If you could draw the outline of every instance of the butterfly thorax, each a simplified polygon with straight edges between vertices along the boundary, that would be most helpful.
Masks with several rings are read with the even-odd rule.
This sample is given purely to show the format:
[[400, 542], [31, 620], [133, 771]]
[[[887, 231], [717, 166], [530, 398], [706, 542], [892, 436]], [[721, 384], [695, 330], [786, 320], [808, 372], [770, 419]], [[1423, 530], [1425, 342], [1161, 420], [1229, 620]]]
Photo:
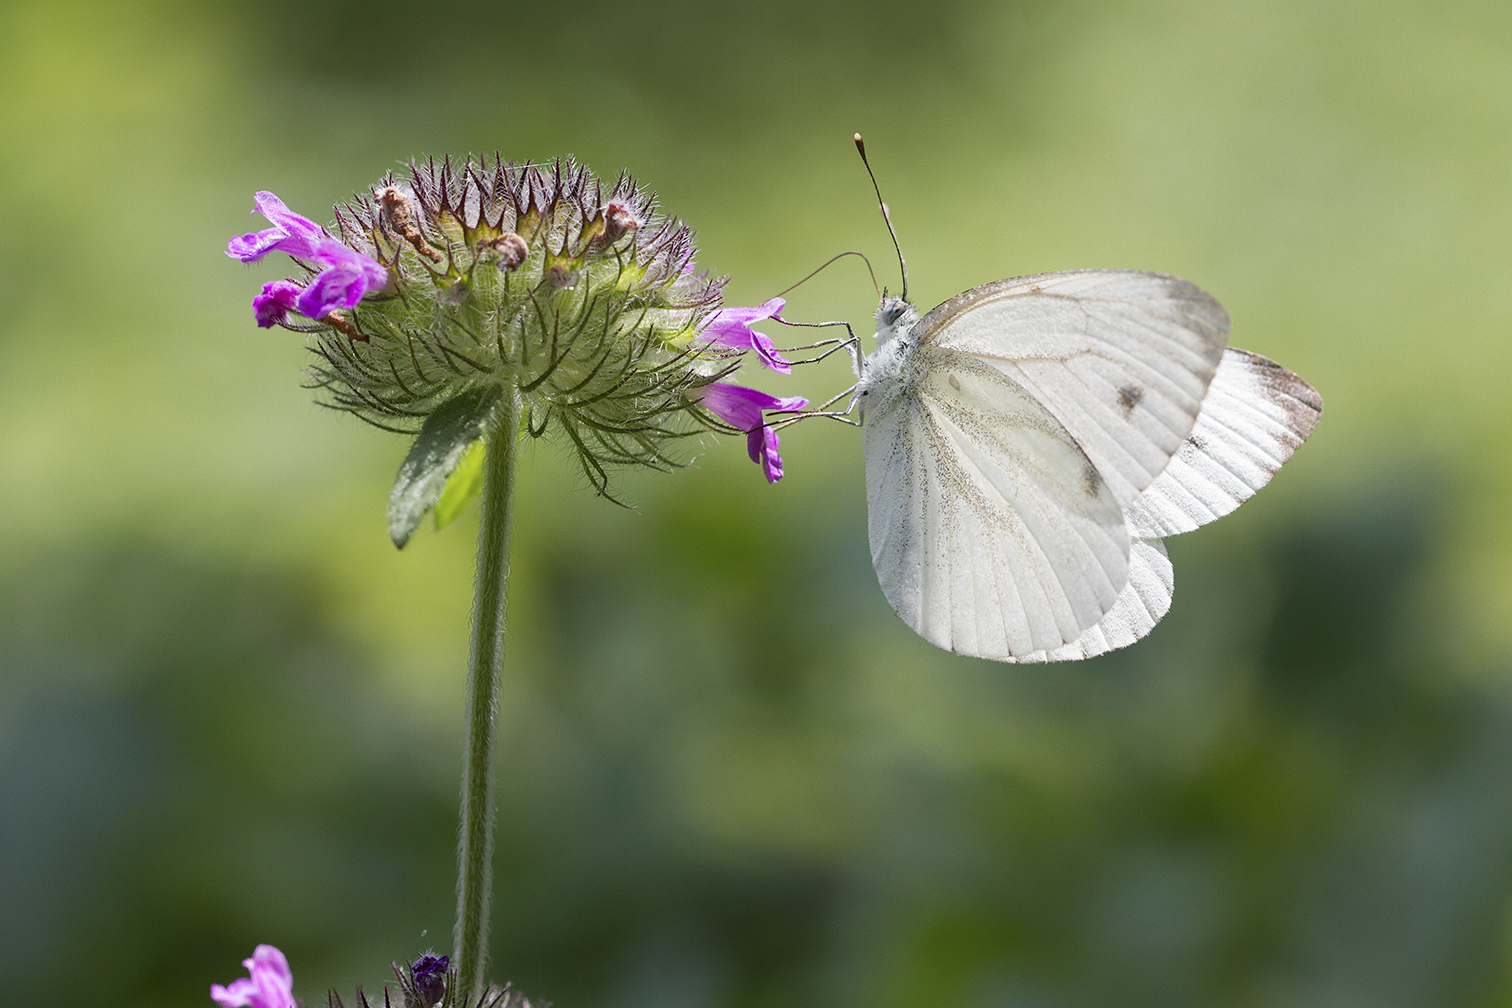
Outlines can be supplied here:
[[884, 408], [906, 387], [913, 377], [911, 359], [912, 351], [916, 343], [915, 332], [919, 318], [917, 311], [910, 303], [899, 297], [884, 296], [877, 312], [876, 349], [863, 360], [856, 390], [858, 400], [863, 412], [875, 412]]

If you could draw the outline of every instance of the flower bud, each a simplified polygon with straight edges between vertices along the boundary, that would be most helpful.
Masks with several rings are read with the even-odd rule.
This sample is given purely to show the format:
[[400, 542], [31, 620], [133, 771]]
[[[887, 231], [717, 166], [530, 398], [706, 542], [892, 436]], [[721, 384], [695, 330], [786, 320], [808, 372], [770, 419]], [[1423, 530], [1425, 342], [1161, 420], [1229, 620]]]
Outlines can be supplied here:
[[382, 225], [392, 234], [404, 239], [418, 252], [437, 264], [444, 260], [442, 255], [426, 243], [423, 234], [414, 226], [413, 217], [414, 202], [394, 185], [386, 185], [374, 195], [380, 211]]
[[410, 971], [416, 993], [422, 1008], [432, 1008], [440, 1002], [444, 996], [447, 988], [449, 956], [436, 956], [427, 952], [413, 963]]
[[606, 244], [612, 244], [629, 231], [639, 228], [642, 221], [625, 200], [610, 200], [603, 210], [604, 227], [603, 238]]
[[499, 236], [480, 240], [479, 245], [485, 254], [492, 252], [495, 257], [500, 271], [511, 272], [519, 268], [528, 255], [529, 249], [524, 239], [514, 232], [507, 232]]

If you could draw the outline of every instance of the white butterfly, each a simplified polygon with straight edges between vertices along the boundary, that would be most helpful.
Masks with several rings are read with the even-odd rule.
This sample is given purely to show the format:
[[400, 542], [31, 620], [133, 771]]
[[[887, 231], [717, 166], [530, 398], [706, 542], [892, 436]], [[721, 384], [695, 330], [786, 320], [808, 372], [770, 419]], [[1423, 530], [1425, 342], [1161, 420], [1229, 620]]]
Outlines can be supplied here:
[[1073, 660], [1127, 646], [1147, 634], [1169, 609], [1175, 581], [1161, 537], [1186, 532], [1228, 513], [1260, 489], [1312, 431], [1322, 410], [1321, 397], [1296, 375], [1261, 356], [1225, 347], [1229, 315], [1211, 296], [1183, 279], [1144, 271], [1087, 270], [1006, 279], [961, 293], [921, 317], [904, 298], [884, 297], [878, 311], [877, 348], [860, 363], [856, 397], [862, 409], [871, 552], [883, 593], [903, 620], [933, 644], [959, 653], [1008, 662]]

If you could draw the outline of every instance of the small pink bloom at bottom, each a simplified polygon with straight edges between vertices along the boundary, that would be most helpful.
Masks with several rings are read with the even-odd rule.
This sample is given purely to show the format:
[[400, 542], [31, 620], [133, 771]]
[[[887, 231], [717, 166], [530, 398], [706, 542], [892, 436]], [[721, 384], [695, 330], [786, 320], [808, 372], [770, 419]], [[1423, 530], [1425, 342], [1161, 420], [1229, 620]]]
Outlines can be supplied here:
[[262, 944], [257, 946], [251, 958], [243, 961], [243, 966], [249, 971], [250, 977], [236, 979], [228, 986], [212, 985], [210, 993], [212, 1000], [225, 1008], [297, 1008], [292, 992], [292, 975], [284, 954], [274, 946]]

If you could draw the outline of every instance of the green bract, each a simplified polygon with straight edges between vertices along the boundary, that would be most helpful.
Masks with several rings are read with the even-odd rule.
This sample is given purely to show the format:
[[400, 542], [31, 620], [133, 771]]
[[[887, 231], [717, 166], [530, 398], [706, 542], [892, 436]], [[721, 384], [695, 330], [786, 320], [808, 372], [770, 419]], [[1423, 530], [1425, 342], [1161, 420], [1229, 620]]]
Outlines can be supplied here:
[[[345, 313], [341, 326], [309, 327], [320, 362], [312, 372], [328, 403], [386, 429], [419, 434], [390, 499], [391, 534], [403, 546], [506, 395], [518, 398], [522, 431], [534, 437], [557, 434], [574, 448], [590, 484], [607, 494], [609, 467], [625, 464], [670, 467], [669, 442], [708, 429], [727, 429], [686, 395], [734, 370], [738, 353], [696, 338], [706, 318], [721, 306], [722, 279], [694, 272], [692, 230], [658, 213], [653, 197], [623, 173], [608, 192], [589, 170], [567, 159], [541, 166], [447, 160], [412, 164], [405, 178], [385, 177], [376, 188], [335, 209], [342, 242], [388, 267], [392, 284]], [[464, 489], [448, 494], [448, 518], [467, 502]]]

